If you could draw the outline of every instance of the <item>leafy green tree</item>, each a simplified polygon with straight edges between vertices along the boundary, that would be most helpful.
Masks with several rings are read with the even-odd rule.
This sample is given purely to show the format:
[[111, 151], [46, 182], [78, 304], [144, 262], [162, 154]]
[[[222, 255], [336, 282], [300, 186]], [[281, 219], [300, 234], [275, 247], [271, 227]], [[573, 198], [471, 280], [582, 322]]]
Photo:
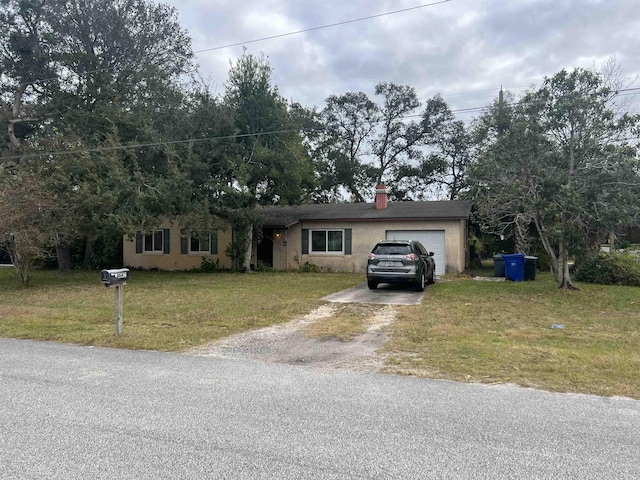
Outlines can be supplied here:
[[408, 86], [382, 82], [376, 86], [375, 93], [382, 98], [378, 105], [362, 92], [351, 92], [338, 96], [330, 96], [321, 114], [321, 120], [325, 127], [324, 133], [315, 140], [314, 158], [327, 174], [327, 180], [323, 184], [335, 182], [334, 188], [344, 188], [351, 196], [354, 201], [361, 202], [371, 197], [376, 185], [382, 183], [389, 185], [392, 198], [403, 199], [418, 195], [434, 181], [435, 169], [442, 165], [425, 155], [425, 148], [431, 144], [445, 124], [453, 119], [449, 108], [439, 95], [428, 100], [421, 113], [416, 114], [421, 104], [414, 89]]
[[298, 103], [293, 103], [290, 109], [290, 114], [295, 125], [300, 125], [302, 142], [312, 161], [315, 179], [315, 185], [309, 199], [314, 203], [331, 203], [344, 201], [341, 182], [338, 178], [350, 179], [349, 185], [353, 185], [353, 181], [361, 172], [353, 169], [349, 175], [341, 169], [349, 168], [347, 163], [340, 161], [345, 157], [341, 157], [338, 149], [332, 147], [334, 140], [329, 138], [326, 134], [321, 112], [314, 107], [310, 108], [305, 107]]
[[378, 106], [369, 99], [367, 95], [361, 92], [348, 92], [339, 96], [333, 95], [327, 98], [325, 107], [321, 114], [321, 121], [325, 127], [314, 156], [322, 164], [318, 171], [323, 172], [324, 179], [320, 182], [332, 189], [345, 188], [355, 202], [364, 202], [368, 196], [368, 191], [372, 189], [376, 181], [371, 178], [370, 166], [365, 163], [364, 157], [370, 153], [368, 143], [374, 134], [380, 117]]
[[0, 92], [6, 111], [4, 118], [7, 135], [12, 151], [20, 151], [22, 140], [33, 131], [33, 123], [42, 121], [37, 108], [41, 93], [35, 83], [54, 75], [51, 53], [51, 47], [55, 42], [55, 38], [50, 29], [47, 20], [53, 16], [55, 10], [49, 2], [33, 0], [0, 0], [0, 25], [4, 25], [0, 32], [0, 42], [3, 46], [0, 50], [0, 73], [2, 77]]
[[451, 120], [444, 123], [442, 128], [437, 131], [431, 141], [429, 152], [422, 164], [423, 172], [436, 172], [435, 183], [443, 190], [448, 200], [455, 200], [468, 188], [467, 173], [472, 159], [472, 139], [463, 122]]
[[[69, 251], [71, 242], [84, 239], [88, 256], [95, 240], [106, 225], [127, 228], [136, 223], [141, 227], [150, 216], [175, 213], [186, 181], [180, 161], [171, 149], [159, 146], [126, 150], [120, 154], [113, 154], [111, 150], [124, 144], [149, 143], [175, 138], [174, 114], [181, 102], [180, 77], [191, 68], [190, 38], [179, 26], [175, 9], [145, 0], [52, 0], [47, 2], [31, 0], [1, 0], [0, 15], [8, 27], [1, 35], [6, 42], [0, 58], [7, 80], [3, 100], [12, 107], [7, 119], [7, 136], [13, 150], [2, 158], [12, 160], [20, 169], [21, 155], [54, 150], [93, 151], [89, 154], [78, 154], [72, 162], [67, 155], [42, 155], [43, 173], [52, 168], [58, 174], [39, 180], [52, 189], [48, 193], [67, 214], [58, 216], [58, 228], [52, 239], [58, 252], [59, 266], [63, 270], [71, 267]], [[101, 205], [111, 205], [106, 196], [118, 198], [117, 210], [106, 211]], [[77, 208], [78, 191], [85, 195], [83, 208]]]
[[299, 132], [300, 126], [296, 125], [285, 101], [272, 83], [272, 69], [267, 59], [263, 56], [258, 57], [245, 53], [230, 69], [223, 102], [232, 111], [237, 138], [227, 159], [228, 178], [220, 199], [220, 213], [224, 214], [245, 231], [245, 251], [243, 268], [248, 271], [251, 256], [253, 232], [255, 221], [254, 206], [261, 204], [296, 204], [302, 202], [308, 195], [314, 184], [313, 169]]
[[43, 193], [39, 180], [42, 176], [35, 170], [39, 167], [35, 164], [35, 168], [24, 168], [18, 173], [7, 170], [0, 171], [0, 239], [0, 244], [8, 253], [16, 272], [23, 286], [29, 286], [33, 264], [49, 256], [49, 246], [52, 233], [52, 218], [55, 205], [50, 196]]
[[495, 103], [480, 123], [484, 125], [485, 138], [472, 174], [476, 187], [474, 191], [479, 218], [486, 227], [504, 231], [509, 226], [522, 229], [532, 223], [548, 255], [559, 287], [573, 289], [569, 269], [569, 258], [588, 249], [594, 240], [618, 225], [629, 221], [638, 214], [639, 204], [634, 198], [640, 184], [637, 151], [627, 144], [639, 118], [614, 113], [612, 102], [615, 96], [598, 74], [588, 70], [577, 69], [570, 72], [564, 70], [545, 80], [541, 88], [527, 94], [514, 107], [508, 107], [502, 102]]

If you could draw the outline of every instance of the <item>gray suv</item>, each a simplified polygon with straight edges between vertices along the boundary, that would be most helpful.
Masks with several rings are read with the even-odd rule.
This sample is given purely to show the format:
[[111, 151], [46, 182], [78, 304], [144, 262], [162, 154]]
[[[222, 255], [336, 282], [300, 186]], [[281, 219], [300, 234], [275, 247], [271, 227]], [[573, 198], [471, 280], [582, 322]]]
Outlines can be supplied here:
[[423, 291], [426, 284], [433, 284], [435, 280], [435, 263], [432, 252], [428, 252], [419, 241], [386, 240], [377, 243], [368, 257], [367, 270], [367, 284], [370, 289], [376, 289], [379, 283], [403, 283], [412, 284], [416, 291]]

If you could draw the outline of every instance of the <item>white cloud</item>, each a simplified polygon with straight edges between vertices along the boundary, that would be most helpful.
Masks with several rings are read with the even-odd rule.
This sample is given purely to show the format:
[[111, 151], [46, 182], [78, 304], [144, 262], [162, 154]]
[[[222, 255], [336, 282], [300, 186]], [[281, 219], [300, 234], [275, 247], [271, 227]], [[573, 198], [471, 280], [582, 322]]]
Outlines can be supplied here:
[[[310, 106], [321, 106], [328, 95], [359, 89], [371, 95], [376, 82], [387, 81], [411, 85], [426, 99], [440, 91], [454, 109], [485, 105], [494, 98], [501, 85], [519, 92], [564, 68], [586, 67], [611, 57], [615, 58], [630, 77], [640, 76], [640, 35], [640, 17], [635, 0], [509, 0], [453, 0], [447, 3], [401, 13], [259, 42], [246, 44], [250, 53], [265, 52], [274, 68], [274, 79], [285, 98]], [[424, 2], [407, 0], [369, 1], [364, 0], [309, 2], [294, 0], [170, 0], [180, 12], [181, 23], [191, 34], [195, 51], [291, 32], [416, 6]], [[222, 91], [230, 61], [242, 55], [242, 46], [199, 53], [197, 57], [205, 76], [210, 76]]]

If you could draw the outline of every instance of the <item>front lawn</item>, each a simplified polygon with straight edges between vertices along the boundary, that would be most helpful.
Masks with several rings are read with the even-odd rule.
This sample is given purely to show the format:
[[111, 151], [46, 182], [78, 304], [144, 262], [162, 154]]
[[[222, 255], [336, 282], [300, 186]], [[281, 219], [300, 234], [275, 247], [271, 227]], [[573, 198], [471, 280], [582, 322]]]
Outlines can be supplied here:
[[26, 289], [21, 287], [12, 269], [2, 268], [0, 272], [0, 336], [67, 342], [89, 345], [167, 351], [181, 351], [238, 332], [289, 321], [305, 314], [320, 304], [323, 296], [355, 285], [363, 281], [363, 275], [345, 274], [294, 273], [258, 273], [244, 274], [222, 273], [209, 274], [197, 273], [131, 271], [129, 283], [124, 287], [123, 330], [121, 335], [115, 337], [115, 291], [100, 284], [100, 273], [83, 271], [67, 274], [41, 270], [34, 272], [31, 286]]
[[485, 282], [463, 278], [456, 278], [438, 283], [427, 291], [420, 308], [403, 307], [395, 324], [391, 339], [383, 350], [388, 354], [386, 370], [428, 377], [487, 383], [513, 382], [520, 385], [559, 391], [591, 393], [605, 396], [618, 395], [640, 398], [640, 288], [578, 284], [580, 291], [557, 290], [550, 274], [541, 274], [532, 282]]
[[[498, 383], [506, 382], [557, 391], [627, 396], [640, 399], [640, 288], [578, 284], [580, 291], [558, 291], [549, 273], [542, 273], [532, 282], [482, 282], [463, 276], [446, 278], [427, 289], [421, 305], [397, 307], [397, 320], [388, 327], [389, 341], [383, 349], [388, 372], [473, 382]], [[322, 296], [362, 283], [365, 276], [358, 274], [285, 273], [215, 274], [133, 271], [124, 292], [124, 319], [122, 336], [114, 336], [114, 291], [101, 285], [99, 272], [79, 272], [63, 275], [53, 271], [35, 271], [31, 288], [22, 289], [12, 270], [3, 267], [0, 271], [0, 336], [67, 342], [89, 345], [168, 351], [181, 351], [242, 331], [284, 322], [301, 317], [323, 303]], [[366, 319], [372, 315], [372, 305], [352, 305], [338, 310], [337, 316], [315, 326], [311, 336], [335, 336], [347, 341], [366, 329]]]

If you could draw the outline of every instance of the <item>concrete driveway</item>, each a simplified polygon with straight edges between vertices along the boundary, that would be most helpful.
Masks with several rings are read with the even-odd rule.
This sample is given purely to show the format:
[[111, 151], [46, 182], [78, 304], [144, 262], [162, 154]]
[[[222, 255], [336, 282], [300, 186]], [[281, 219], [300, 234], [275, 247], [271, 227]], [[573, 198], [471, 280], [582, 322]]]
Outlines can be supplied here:
[[324, 297], [323, 300], [338, 303], [355, 303], [374, 304], [397, 305], [416, 305], [420, 304], [423, 296], [429, 287], [425, 288], [425, 292], [417, 292], [409, 286], [404, 285], [380, 284], [376, 290], [370, 290], [365, 282], [356, 286]]

